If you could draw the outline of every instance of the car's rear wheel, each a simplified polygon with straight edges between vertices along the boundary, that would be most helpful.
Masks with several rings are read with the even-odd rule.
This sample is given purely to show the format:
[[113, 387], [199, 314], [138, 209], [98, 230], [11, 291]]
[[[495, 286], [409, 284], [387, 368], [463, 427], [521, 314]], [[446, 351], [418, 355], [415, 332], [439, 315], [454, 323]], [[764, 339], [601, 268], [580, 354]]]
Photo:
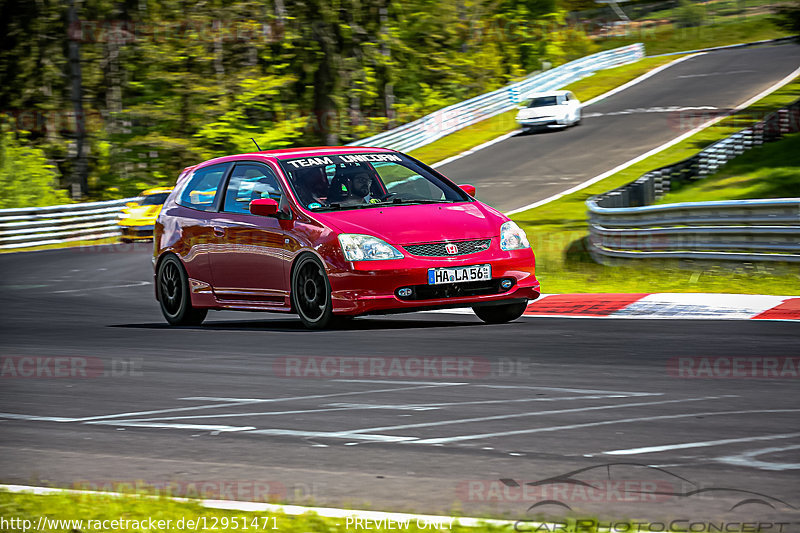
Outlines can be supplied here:
[[498, 305], [472, 307], [475, 314], [483, 321], [490, 324], [497, 324], [504, 323], [515, 320], [523, 314], [527, 306], [526, 302]]
[[168, 323], [172, 325], [200, 325], [207, 315], [208, 309], [200, 309], [192, 307], [188, 281], [188, 277], [179, 259], [173, 255], [169, 255], [162, 260], [159, 266], [157, 274], [157, 288], [162, 312]]
[[332, 311], [331, 292], [330, 284], [323, 265], [314, 255], [306, 254], [298, 259], [292, 274], [291, 293], [292, 303], [302, 322], [308, 329], [322, 329], [332, 324], [334, 316]]

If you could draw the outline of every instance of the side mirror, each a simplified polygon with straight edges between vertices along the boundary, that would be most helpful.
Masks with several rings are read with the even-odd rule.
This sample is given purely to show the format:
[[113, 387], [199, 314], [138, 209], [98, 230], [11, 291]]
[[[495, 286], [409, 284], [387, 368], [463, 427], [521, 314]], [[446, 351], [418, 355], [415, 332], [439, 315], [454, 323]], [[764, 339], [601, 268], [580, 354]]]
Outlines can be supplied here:
[[251, 214], [262, 216], [273, 216], [277, 214], [278, 210], [278, 202], [272, 199], [267, 199], [263, 198], [261, 199], [256, 199], [251, 201], [249, 205], [249, 210]]
[[137, 207], [140, 205], [136, 202], [127, 202], [125, 205], [126, 208], [132, 208]]
[[460, 184], [459, 187], [470, 196], [475, 197], [476, 193], [476, 188], [474, 185], [466, 184]]

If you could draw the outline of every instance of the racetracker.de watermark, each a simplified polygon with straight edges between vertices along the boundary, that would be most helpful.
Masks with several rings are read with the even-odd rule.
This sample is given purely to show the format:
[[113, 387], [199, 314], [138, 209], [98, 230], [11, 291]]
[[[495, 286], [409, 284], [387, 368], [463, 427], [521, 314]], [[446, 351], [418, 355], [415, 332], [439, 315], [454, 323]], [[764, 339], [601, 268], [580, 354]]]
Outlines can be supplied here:
[[315, 485], [298, 484], [290, 487], [280, 481], [268, 480], [241, 480], [219, 479], [193, 480], [109, 480], [95, 479], [93, 480], [80, 480], [73, 483], [72, 489], [88, 491], [143, 494], [168, 498], [204, 499], [261, 502], [284, 501], [290, 497], [294, 500], [313, 498], [319, 488]]
[[542, 484], [534, 480], [512, 482], [496, 479], [486, 480], [464, 480], [457, 485], [456, 492], [458, 499], [463, 502], [517, 502], [531, 504], [556, 501], [568, 504], [625, 502], [630, 503], [644, 503], [663, 502], [674, 498], [673, 494], [680, 489], [670, 482], [663, 480], [610, 480], [606, 479], [584, 480], [578, 483], [557, 482]]
[[75, 356], [1, 356], [0, 361], [0, 379], [36, 379], [65, 378], [77, 379], [88, 378], [98, 378], [139, 377], [143, 376], [143, 358], [115, 358], [103, 359], [95, 357]]
[[670, 376], [680, 378], [724, 378], [745, 379], [749, 378], [772, 379], [798, 379], [800, 375], [800, 357], [740, 356], [719, 356], [713, 357], [699, 356], [671, 357], [667, 364], [667, 371]]
[[314, 378], [331, 379], [351, 378], [368, 379], [384, 379], [388, 378], [405, 379], [450, 379], [469, 380], [484, 379], [492, 377], [515, 377], [532, 375], [532, 369], [529, 361], [519, 358], [497, 358], [489, 359], [481, 357], [459, 356], [287, 356], [276, 359], [272, 366], [273, 373], [278, 377], [308, 379]]

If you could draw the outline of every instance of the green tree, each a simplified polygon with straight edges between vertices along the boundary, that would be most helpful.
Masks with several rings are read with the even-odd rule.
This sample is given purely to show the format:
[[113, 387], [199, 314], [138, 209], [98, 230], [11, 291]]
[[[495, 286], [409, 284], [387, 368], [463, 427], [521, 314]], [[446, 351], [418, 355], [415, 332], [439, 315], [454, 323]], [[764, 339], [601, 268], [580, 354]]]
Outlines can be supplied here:
[[56, 167], [48, 162], [46, 157], [41, 149], [21, 145], [17, 140], [13, 132], [3, 130], [0, 134], [0, 208], [30, 207], [51, 205], [68, 202], [66, 194], [57, 188], [59, 174]]

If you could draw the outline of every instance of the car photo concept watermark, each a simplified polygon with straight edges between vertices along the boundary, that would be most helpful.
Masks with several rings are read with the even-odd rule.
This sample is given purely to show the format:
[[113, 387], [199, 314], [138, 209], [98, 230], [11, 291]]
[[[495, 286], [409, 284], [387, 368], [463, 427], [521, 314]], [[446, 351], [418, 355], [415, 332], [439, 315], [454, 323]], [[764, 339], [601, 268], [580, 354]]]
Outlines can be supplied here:
[[[520, 480], [509, 478], [480, 481], [465, 481], [458, 485], [457, 493], [464, 502], [518, 502], [526, 506], [525, 517], [517, 520], [513, 528], [518, 532], [612, 533], [655, 532], [673, 533], [698, 532], [793, 532], [800, 522], [774, 519], [775, 513], [796, 512], [799, 507], [786, 499], [746, 488], [700, 483], [661, 467], [629, 462], [594, 465], [539, 480]], [[602, 513], [609, 505], [625, 503], [627, 514], [646, 517], [648, 510], [647, 505], [671, 506], [673, 517], [667, 520], [622, 520], [590, 518], [576, 518], [561, 521], [544, 520], [548, 516], [590, 516]]]

